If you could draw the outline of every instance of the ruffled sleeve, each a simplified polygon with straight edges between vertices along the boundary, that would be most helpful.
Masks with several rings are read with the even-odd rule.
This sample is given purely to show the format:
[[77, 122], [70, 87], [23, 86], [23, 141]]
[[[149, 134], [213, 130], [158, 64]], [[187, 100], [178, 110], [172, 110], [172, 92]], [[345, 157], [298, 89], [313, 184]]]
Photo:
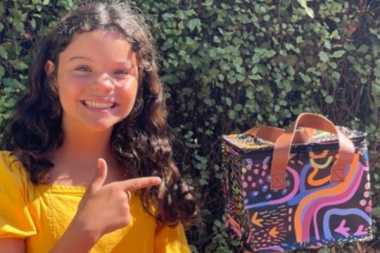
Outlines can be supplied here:
[[28, 188], [30, 185], [26, 172], [16, 158], [6, 151], [0, 151], [0, 238], [24, 238], [36, 234], [36, 228], [31, 215], [28, 209]]
[[159, 228], [156, 234], [155, 243], [155, 249], [154, 253], [190, 253], [190, 251], [183, 225], [180, 223], [174, 227], [164, 226]]

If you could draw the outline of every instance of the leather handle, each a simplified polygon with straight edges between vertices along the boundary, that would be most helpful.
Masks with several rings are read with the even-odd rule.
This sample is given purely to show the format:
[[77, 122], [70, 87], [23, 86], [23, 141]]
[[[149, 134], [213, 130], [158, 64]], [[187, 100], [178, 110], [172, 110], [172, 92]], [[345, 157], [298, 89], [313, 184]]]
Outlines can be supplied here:
[[[253, 136], [275, 143], [280, 136], [285, 133], [285, 130], [280, 128], [267, 126], [263, 126], [261, 127], [253, 128], [246, 131], [244, 134]], [[313, 135], [314, 129], [308, 128], [309, 129], [305, 129], [302, 131], [297, 131], [295, 132], [294, 143], [307, 143]]]
[[291, 132], [285, 132], [278, 137], [275, 143], [274, 148], [271, 167], [271, 189], [276, 190], [280, 190], [286, 188], [286, 169], [290, 155], [291, 145], [294, 143], [296, 131], [299, 127], [317, 129], [329, 132], [337, 135], [339, 148], [338, 149], [337, 158], [331, 169], [331, 181], [335, 182], [344, 180], [344, 169], [345, 165], [350, 164], [353, 158], [355, 149], [351, 140], [338, 130], [334, 124], [329, 120], [321, 115], [310, 113], [303, 113], [298, 116]]
[[279, 136], [280, 136], [285, 132], [284, 130], [280, 128], [267, 126], [262, 126], [264, 127], [259, 127], [250, 129], [245, 132], [244, 134], [250, 135], [253, 136], [260, 138], [264, 140], [267, 140], [275, 143]]

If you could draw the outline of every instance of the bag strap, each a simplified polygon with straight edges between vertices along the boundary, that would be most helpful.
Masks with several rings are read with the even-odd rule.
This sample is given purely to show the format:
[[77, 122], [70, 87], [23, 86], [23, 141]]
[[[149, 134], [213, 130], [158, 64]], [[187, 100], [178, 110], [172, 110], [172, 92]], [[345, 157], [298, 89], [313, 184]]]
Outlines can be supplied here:
[[285, 132], [283, 129], [275, 127], [266, 126], [262, 126], [262, 127], [253, 128], [246, 131], [244, 134], [249, 135], [260, 138], [264, 140], [270, 141], [274, 143], [279, 137], [281, 135]]
[[[267, 126], [263, 126], [261, 127], [253, 128], [246, 131], [244, 134], [249, 135], [265, 140], [275, 143], [280, 136], [285, 133], [285, 130], [280, 128]], [[311, 128], [305, 128], [300, 131], [296, 130], [294, 138], [294, 143], [306, 143], [310, 140], [314, 133], [315, 129]]]
[[282, 133], [275, 141], [271, 167], [271, 189], [276, 190], [280, 190], [286, 188], [286, 170], [290, 154], [291, 145], [295, 143], [295, 136], [297, 132], [297, 129], [301, 127], [313, 129], [317, 129], [332, 133], [337, 135], [338, 143], [339, 146], [336, 160], [331, 169], [331, 177], [330, 181], [335, 182], [341, 181], [345, 178], [344, 171], [344, 167], [352, 162], [355, 150], [354, 146], [351, 140], [338, 130], [334, 124], [329, 120], [321, 115], [310, 113], [302, 113], [297, 118], [292, 130], [289, 132]]

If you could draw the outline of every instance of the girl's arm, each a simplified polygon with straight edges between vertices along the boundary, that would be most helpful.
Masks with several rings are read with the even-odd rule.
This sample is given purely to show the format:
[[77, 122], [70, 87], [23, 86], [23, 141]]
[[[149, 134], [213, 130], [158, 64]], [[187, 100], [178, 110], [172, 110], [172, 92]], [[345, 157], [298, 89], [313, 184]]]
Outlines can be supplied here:
[[50, 251], [50, 253], [65, 253], [69, 252], [72, 253], [85, 253], [89, 252], [94, 245], [98, 239], [97, 235], [90, 231], [86, 231], [85, 227], [80, 225], [79, 223], [74, 221], [70, 225], [58, 242], [56, 244], [53, 250]]
[[[159, 185], [161, 182], [160, 178], [156, 177], [137, 178], [104, 184], [107, 176], [108, 167], [104, 159], [98, 159], [98, 173], [92, 181], [78, 206], [78, 210], [70, 225], [51, 251], [51, 253], [82, 253], [89, 252], [94, 245], [103, 235], [125, 226], [129, 224], [131, 216], [129, 208], [129, 192], [152, 186]], [[104, 208], [106, 204], [108, 208]]]
[[0, 239], [0, 246], [1, 252], [14, 253], [25, 253], [25, 244], [23, 239]]

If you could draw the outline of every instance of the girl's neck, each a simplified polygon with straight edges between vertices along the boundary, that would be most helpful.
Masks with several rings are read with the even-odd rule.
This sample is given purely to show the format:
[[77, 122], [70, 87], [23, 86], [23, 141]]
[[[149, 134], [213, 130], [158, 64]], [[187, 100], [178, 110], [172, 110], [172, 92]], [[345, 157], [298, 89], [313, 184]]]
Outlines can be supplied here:
[[110, 142], [110, 132], [92, 132], [88, 131], [86, 135], [82, 132], [78, 131], [67, 131], [64, 135], [64, 141], [61, 147], [60, 147], [54, 152], [50, 158], [54, 165], [54, 169], [47, 175], [46, 182], [53, 184], [76, 185], [82, 185], [87, 186], [97, 172], [97, 159], [102, 158], [106, 160], [109, 171], [107, 177], [106, 182], [111, 182], [115, 180], [121, 180], [125, 178], [125, 175], [111, 155]]
[[64, 129], [64, 140], [62, 146], [57, 149], [54, 153], [54, 160], [65, 161], [74, 161], [79, 164], [96, 164], [98, 158], [103, 158], [107, 161], [112, 162], [111, 148], [110, 139], [112, 130], [106, 131], [90, 131], [87, 129], [83, 129], [77, 128], [76, 130], [68, 129]]

